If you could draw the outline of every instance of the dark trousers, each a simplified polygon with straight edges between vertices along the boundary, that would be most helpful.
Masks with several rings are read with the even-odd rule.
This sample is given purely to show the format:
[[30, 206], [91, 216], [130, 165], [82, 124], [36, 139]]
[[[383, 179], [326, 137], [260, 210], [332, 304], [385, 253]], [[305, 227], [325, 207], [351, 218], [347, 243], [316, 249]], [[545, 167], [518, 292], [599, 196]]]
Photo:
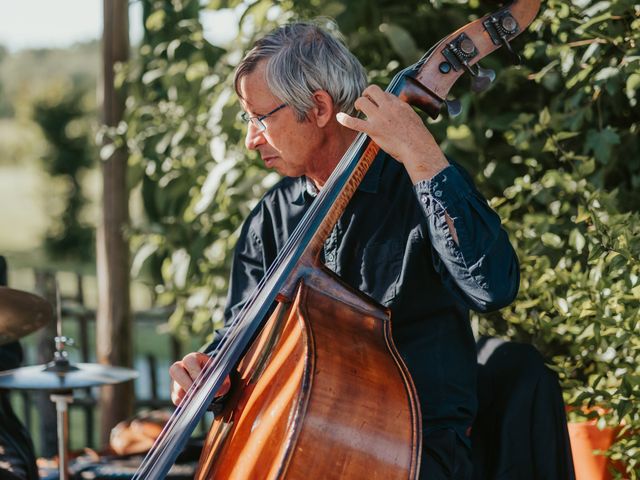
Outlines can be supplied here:
[[472, 477], [472, 465], [470, 449], [461, 440], [454, 430], [448, 429], [444, 429], [432, 432], [424, 436], [423, 443], [422, 456], [419, 480], [470, 480]]
[[562, 395], [557, 375], [545, 366], [544, 359], [533, 346], [496, 339], [482, 339], [478, 344], [479, 353], [478, 392], [479, 408], [472, 432], [474, 480], [538, 480], [574, 480], [575, 476]]

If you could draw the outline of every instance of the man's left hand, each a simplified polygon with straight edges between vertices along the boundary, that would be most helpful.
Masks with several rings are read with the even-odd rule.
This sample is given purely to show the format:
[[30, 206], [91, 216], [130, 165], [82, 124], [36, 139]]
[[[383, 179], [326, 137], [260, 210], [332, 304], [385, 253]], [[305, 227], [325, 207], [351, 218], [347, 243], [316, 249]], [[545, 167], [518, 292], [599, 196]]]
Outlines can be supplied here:
[[399, 161], [404, 164], [414, 184], [422, 180], [430, 179], [449, 164], [437, 143], [418, 115], [412, 107], [395, 96], [384, 91], [379, 86], [371, 85], [365, 89], [362, 96], [355, 101], [355, 108], [366, 115], [365, 119], [356, 118], [341, 112], [336, 115], [337, 121], [345, 127], [365, 133], [386, 152]]

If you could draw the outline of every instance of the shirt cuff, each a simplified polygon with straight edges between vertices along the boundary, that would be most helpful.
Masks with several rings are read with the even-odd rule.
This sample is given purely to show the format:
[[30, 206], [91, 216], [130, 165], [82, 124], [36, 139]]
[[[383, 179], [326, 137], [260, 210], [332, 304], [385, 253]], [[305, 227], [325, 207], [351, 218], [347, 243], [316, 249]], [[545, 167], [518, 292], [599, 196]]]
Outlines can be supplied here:
[[430, 179], [421, 181], [414, 185], [414, 190], [420, 203], [427, 215], [431, 215], [437, 207], [440, 209], [447, 210], [461, 200], [467, 198], [471, 193], [470, 187], [455, 166], [450, 164]]

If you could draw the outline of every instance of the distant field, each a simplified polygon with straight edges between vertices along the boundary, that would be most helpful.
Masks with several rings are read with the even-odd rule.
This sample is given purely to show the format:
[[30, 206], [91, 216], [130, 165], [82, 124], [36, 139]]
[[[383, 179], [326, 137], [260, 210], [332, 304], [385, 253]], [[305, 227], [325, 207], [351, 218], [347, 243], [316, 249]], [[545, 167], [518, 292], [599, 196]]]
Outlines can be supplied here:
[[[0, 255], [6, 256], [9, 266], [9, 279], [12, 287], [32, 291], [34, 287], [33, 269], [51, 269], [60, 272], [61, 276], [60, 280], [63, 291], [75, 285], [75, 277], [71, 272], [80, 272], [87, 276], [86, 294], [88, 303], [91, 307], [96, 305], [95, 265], [78, 265], [67, 262], [54, 261], [47, 256], [43, 249], [42, 244], [48, 228], [52, 225], [52, 219], [60, 216], [63, 205], [64, 183], [52, 180], [46, 173], [34, 166], [0, 164]], [[83, 216], [85, 221], [96, 224], [98, 219], [97, 196], [99, 176], [95, 171], [81, 178], [91, 202]], [[134, 305], [148, 307], [148, 295], [140, 295], [134, 293]]]
[[[47, 230], [52, 225], [52, 218], [59, 217], [64, 206], [65, 183], [58, 179], [54, 180], [37, 166], [20, 164], [16, 165], [0, 163], [0, 252], [28, 252], [40, 247]], [[97, 225], [99, 212], [98, 206], [100, 187], [100, 178], [98, 170], [91, 170], [80, 177], [84, 194], [89, 201], [82, 214], [82, 220], [89, 224]]]
[[48, 176], [35, 168], [16, 165], [0, 165], [0, 252], [27, 252], [38, 248], [50, 223], [48, 212], [55, 211], [60, 208], [60, 201], [56, 199], [52, 186], [48, 184]]

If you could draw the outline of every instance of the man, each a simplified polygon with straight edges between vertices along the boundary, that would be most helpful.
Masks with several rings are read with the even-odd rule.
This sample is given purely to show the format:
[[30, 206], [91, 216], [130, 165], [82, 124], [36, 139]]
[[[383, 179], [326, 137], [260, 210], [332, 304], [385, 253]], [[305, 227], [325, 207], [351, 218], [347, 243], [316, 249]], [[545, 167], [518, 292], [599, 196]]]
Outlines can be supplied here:
[[[324, 263], [347, 282], [391, 309], [395, 342], [412, 375], [420, 399], [423, 421], [422, 479], [468, 479], [471, 475], [469, 434], [476, 410], [476, 353], [467, 310], [488, 311], [510, 304], [517, 292], [519, 279], [518, 261], [498, 218], [475, 188], [467, 174], [449, 162], [413, 108], [375, 86], [367, 86], [362, 66], [339, 41], [315, 25], [303, 23], [282, 26], [257, 43], [236, 69], [235, 86], [248, 123], [246, 148], [258, 151], [267, 166], [286, 177], [267, 193], [245, 222], [235, 252], [225, 317], [230, 321], [261, 278], [359, 131], [368, 134], [382, 149], [324, 246]], [[208, 356], [194, 352], [171, 367], [173, 402], [179, 403]], [[354, 118], [355, 110], [362, 112], [366, 119]]]

